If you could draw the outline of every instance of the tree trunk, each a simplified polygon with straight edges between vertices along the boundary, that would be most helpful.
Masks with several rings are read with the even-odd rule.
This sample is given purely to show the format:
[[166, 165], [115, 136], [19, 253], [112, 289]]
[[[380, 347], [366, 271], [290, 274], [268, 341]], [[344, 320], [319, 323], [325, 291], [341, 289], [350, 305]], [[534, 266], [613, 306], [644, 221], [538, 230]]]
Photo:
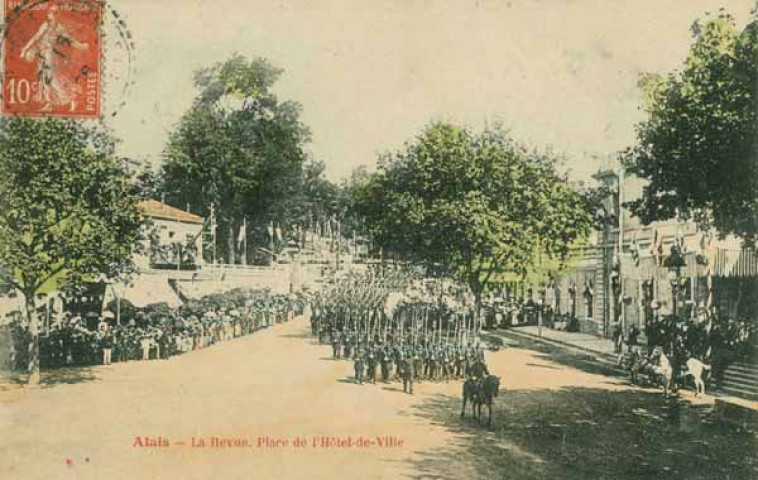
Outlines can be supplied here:
[[481, 328], [481, 318], [480, 318], [482, 302], [482, 293], [481, 289], [478, 289], [473, 292], [475, 297], [473, 317], [472, 333], [474, 333], [474, 338], [478, 339]]
[[30, 385], [38, 385], [41, 379], [40, 366], [39, 326], [37, 320], [37, 316], [34, 307], [34, 293], [25, 294], [25, 303], [28, 326], [30, 334], [30, 340], [28, 346], [28, 366], [27, 370], [28, 376], [27, 383]]

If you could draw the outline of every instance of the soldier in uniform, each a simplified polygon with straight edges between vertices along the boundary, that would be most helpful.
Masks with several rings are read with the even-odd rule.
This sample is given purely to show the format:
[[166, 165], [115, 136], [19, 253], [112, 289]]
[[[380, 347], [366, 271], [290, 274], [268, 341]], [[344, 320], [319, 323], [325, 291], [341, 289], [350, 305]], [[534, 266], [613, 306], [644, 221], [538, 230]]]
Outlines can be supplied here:
[[413, 357], [414, 369], [414, 376], [419, 376], [423, 369], [423, 355], [424, 349], [418, 344], [415, 349]]
[[405, 393], [413, 394], [414, 367], [414, 364], [411, 357], [407, 356], [402, 360], [401, 367], [403, 383], [403, 389]]
[[460, 346], [457, 346], [454, 353], [455, 354], [455, 358], [454, 362], [455, 366], [455, 376], [458, 378], [462, 378], [464, 373], [464, 355], [462, 350]]
[[353, 335], [354, 334], [350, 333], [345, 336], [344, 347], [344, 356], [346, 359], [350, 359], [352, 355]]
[[471, 377], [475, 379], [480, 380], [489, 375], [489, 372], [483, 357], [479, 358], [479, 357], [474, 360], [470, 370]]
[[430, 379], [430, 373], [432, 369], [432, 359], [431, 361], [432, 355], [432, 345], [427, 345], [424, 349], [424, 358], [423, 356], [424, 364], [424, 379]]
[[475, 359], [471, 348], [467, 348], [465, 351], [465, 358], [464, 356], [465, 367], [464, 374], [465, 378], [469, 378], [472, 373], [472, 367], [474, 363]]
[[442, 373], [441, 371], [443, 377], [446, 382], [448, 381], [451, 374], [451, 362], [452, 358], [451, 357], [449, 345], [447, 345], [442, 349], [441, 360], [441, 367]]
[[392, 361], [391, 354], [391, 350], [389, 346], [385, 345], [381, 351], [381, 369], [382, 379], [384, 383], [388, 383], [389, 380]]
[[373, 384], [375, 384], [376, 378], [377, 361], [376, 354], [373, 347], [369, 346], [368, 352], [367, 367], [367, 380]]
[[331, 334], [331, 339], [333, 354], [333, 359], [340, 359], [341, 355], [341, 340], [339, 332], [335, 330]]
[[403, 352], [402, 337], [399, 344], [395, 344], [392, 352], [393, 356], [393, 362], [395, 366], [395, 372], [394, 379], [397, 380], [400, 378], [401, 372], [401, 366], [404, 356]]
[[107, 326], [101, 331], [101, 343], [103, 355], [103, 365], [111, 365], [112, 352], [114, 341], [113, 334]]
[[429, 379], [433, 380], [437, 380], [437, 370], [438, 354], [436, 346], [431, 346], [429, 353]]
[[356, 353], [354, 363], [355, 382], [363, 385], [364, 379], [364, 369], [365, 367], [364, 362], [364, 358], [362, 353]]

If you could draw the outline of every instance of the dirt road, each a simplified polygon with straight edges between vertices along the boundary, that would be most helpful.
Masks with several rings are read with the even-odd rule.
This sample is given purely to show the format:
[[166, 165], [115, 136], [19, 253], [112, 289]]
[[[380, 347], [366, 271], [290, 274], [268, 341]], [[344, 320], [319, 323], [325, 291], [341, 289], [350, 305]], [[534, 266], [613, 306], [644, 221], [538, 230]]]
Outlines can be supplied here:
[[485, 429], [458, 418], [460, 382], [418, 384], [415, 395], [405, 395], [399, 383], [356, 386], [352, 381], [352, 363], [330, 360], [330, 348], [312, 341], [305, 321], [297, 321], [165, 361], [134, 362], [56, 374], [60, 377], [46, 389], [6, 391], [0, 398], [0, 478], [6, 480], [49, 479], [235, 479], [512, 478], [658, 478], [727, 478], [715, 475], [733, 471], [733, 478], [749, 478], [758, 471], [744, 452], [756, 450], [756, 437], [707, 423], [708, 404], [677, 406], [676, 419], [656, 392], [630, 388], [621, 380], [596, 373], [563, 358], [524, 348], [509, 348], [488, 356], [491, 370], [503, 377], [493, 428]]

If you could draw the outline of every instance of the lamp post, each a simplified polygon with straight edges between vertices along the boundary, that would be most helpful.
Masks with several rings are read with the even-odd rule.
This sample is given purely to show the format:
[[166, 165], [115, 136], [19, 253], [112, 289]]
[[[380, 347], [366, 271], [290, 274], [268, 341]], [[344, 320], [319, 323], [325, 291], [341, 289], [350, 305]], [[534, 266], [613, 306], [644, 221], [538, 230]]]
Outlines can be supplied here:
[[671, 246], [670, 254], [665, 260], [664, 265], [669, 271], [669, 277], [672, 287], [672, 322], [670, 330], [670, 349], [671, 361], [673, 373], [670, 381], [669, 390], [672, 391], [675, 389], [676, 379], [679, 373], [679, 365], [677, 348], [678, 314], [679, 295], [681, 290], [681, 269], [687, 265], [683, 254], [681, 245], [677, 242]]
[[618, 274], [614, 269], [614, 258], [613, 251], [614, 245], [611, 241], [612, 228], [618, 226], [618, 218], [612, 208], [600, 207], [595, 214], [595, 221], [596, 227], [603, 232], [602, 239], [603, 271], [603, 294], [602, 330], [604, 335], [608, 336], [609, 326], [611, 322], [610, 311], [611, 306], [610, 295], [614, 294], [613, 283], [613, 279], [614, 273]]

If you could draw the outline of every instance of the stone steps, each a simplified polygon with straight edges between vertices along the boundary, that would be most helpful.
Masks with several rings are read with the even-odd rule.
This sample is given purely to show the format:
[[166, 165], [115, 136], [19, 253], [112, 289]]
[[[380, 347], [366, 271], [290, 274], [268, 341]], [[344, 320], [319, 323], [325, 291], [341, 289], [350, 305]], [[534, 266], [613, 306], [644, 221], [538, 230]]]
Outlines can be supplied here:
[[[713, 386], [709, 391], [717, 394], [726, 395], [753, 401], [758, 400], [758, 366], [742, 363], [735, 363], [728, 368], [724, 374], [723, 380], [718, 384]], [[515, 330], [508, 330], [507, 333], [499, 333], [500, 336], [510, 336], [529, 341], [535, 341], [574, 351], [583, 354], [583, 360], [592, 361], [599, 364], [608, 369], [610, 373], [626, 376], [627, 372], [617, 365], [617, 357], [611, 354], [594, 351], [580, 346], [533, 335]], [[691, 389], [691, 379], [687, 383]]]

